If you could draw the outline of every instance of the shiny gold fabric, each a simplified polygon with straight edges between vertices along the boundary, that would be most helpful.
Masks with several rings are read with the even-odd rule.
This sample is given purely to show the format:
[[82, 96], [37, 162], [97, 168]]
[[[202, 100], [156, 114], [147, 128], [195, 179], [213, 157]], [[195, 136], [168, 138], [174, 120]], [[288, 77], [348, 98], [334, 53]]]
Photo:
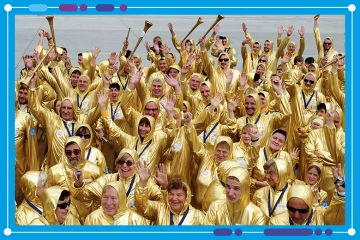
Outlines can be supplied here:
[[240, 184], [241, 194], [240, 199], [235, 203], [231, 203], [227, 200], [219, 200], [212, 203], [209, 208], [206, 215], [204, 223], [208, 225], [233, 225], [237, 224], [244, 225], [265, 225], [265, 217], [261, 210], [254, 204], [250, 200], [250, 178], [247, 169], [240, 167], [233, 167], [226, 176], [228, 177], [230, 176], [235, 177], [239, 180]]

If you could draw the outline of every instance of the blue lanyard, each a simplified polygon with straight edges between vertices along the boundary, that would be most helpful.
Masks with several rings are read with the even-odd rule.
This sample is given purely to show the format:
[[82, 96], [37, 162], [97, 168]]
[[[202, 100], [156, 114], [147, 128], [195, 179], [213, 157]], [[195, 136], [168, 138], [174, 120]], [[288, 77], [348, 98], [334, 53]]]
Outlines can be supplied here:
[[66, 122], [64, 120], [63, 122], [65, 127], [68, 133], [68, 136], [71, 137], [74, 135], [74, 128], [75, 126], [73, 121], [72, 125], [72, 129], [71, 133], [68, 127]]
[[[182, 225], [182, 224], [184, 221], [189, 211], [189, 206], [184, 213], [183, 217], [182, 218], [178, 224], [178, 225]], [[173, 214], [170, 210], [170, 225], [175, 225], [173, 219]]]
[[[257, 124], [261, 117], [261, 112], [256, 119], [254, 124]], [[249, 123], [248, 118], [247, 116], [246, 118], [246, 124], [248, 124]]]
[[112, 102], [111, 105], [110, 104], [111, 107], [111, 117], [113, 121], [115, 118], [116, 113], [118, 108], [120, 104], [120, 102], [119, 102], [116, 107], [114, 111], [113, 110]]
[[315, 91], [313, 92], [308, 101], [306, 101], [306, 99], [303, 90], [302, 93], [303, 100], [304, 106], [304, 107], [306, 110], [315, 93]]
[[26, 203], [34, 210], [40, 215], [42, 215], [42, 211], [38, 208], [26, 198], [25, 199]]
[[265, 146], [263, 150], [266, 161], [267, 162], [268, 161], [267, 152], [266, 154], [266, 149]]
[[[151, 139], [143, 149], [139, 155], [138, 154], [139, 159], [141, 156], [150, 145], [151, 145], [152, 141]], [[140, 140], [138, 140], [137, 139], [135, 148], [136, 152], [138, 149], [137, 144], [138, 146], [138, 141]]]
[[281, 194], [277, 200], [275, 204], [273, 209], [271, 209], [270, 196], [270, 191], [269, 189], [268, 198], [268, 207], [269, 217], [271, 217], [276, 208], [280, 202], [285, 192], [288, 187], [288, 183], [286, 183], [286, 184], [281, 193]]
[[211, 129], [207, 135], [206, 133], [206, 129], [204, 130], [203, 139], [203, 143], [206, 143], [206, 141], [214, 130], [216, 130], [214, 129], [218, 126], [219, 122], [217, 122]]
[[77, 104], [79, 109], [81, 109], [83, 102], [86, 98], [89, 93], [86, 93], [81, 102], [80, 101], [80, 97], [78, 93], [77, 96]]
[[88, 153], [86, 159], [87, 160], [89, 160], [89, 158], [91, 154], [91, 148], [92, 150], [91, 146], [89, 150], [88, 149]]
[[133, 187], [135, 180], [136, 176], [135, 174], [132, 178], [130, 185], [126, 193], [127, 198], [128, 197]]

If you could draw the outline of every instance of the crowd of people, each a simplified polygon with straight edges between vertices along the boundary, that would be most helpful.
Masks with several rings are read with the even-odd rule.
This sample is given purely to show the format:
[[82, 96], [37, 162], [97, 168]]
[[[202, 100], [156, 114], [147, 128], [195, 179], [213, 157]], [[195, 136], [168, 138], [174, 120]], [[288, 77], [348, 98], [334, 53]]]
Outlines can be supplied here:
[[[23, 55], [24, 66], [16, 83], [15, 144], [16, 150], [15, 179], [16, 224], [23, 225], [317, 225], [345, 223], [345, 180], [344, 176], [345, 156], [345, 55], [334, 49], [332, 37], [321, 38], [319, 24], [320, 14], [314, 17], [314, 36], [318, 52], [304, 59], [305, 39], [304, 26], [298, 30], [300, 42], [298, 46], [291, 39], [296, 32], [293, 26], [277, 28], [277, 40], [266, 39], [262, 42], [251, 35], [246, 23], [242, 23], [243, 39], [241, 46], [232, 46], [229, 37], [221, 35], [220, 24], [215, 25], [209, 38], [179, 40], [171, 22], [168, 26], [175, 52], [171, 51], [170, 43], [164, 43], [161, 36], [154, 37], [152, 45], [146, 41], [147, 61], [128, 49], [129, 42], [126, 37], [119, 52], [112, 52], [107, 59], [99, 61], [100, 48], [95, 48], [92, 52], [68, 53], [66, 48], [57, 46], [51, 34], [42, 28], [39, 33], [39, 41], [33, 54]], [[77, 54], [77, 65], [71, 62], [68, 54]], [[235, 58], [238, 50], [242, 59]]]

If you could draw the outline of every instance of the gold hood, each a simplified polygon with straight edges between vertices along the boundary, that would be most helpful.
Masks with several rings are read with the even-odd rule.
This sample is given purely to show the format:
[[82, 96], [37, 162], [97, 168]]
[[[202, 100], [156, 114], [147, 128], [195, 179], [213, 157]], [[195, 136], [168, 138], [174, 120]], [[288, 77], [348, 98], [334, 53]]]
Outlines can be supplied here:
[[[59, 223], [55, 213], [60, 196], [63, 190], [68, 190], [59, 186], [52, 186], [45, 190], [43, 206], [43, 214], [46, 219], [49, 223], [51, 225], [58, 225]], [[68, 215], [69, 213], [70, 215], [70, 209], [69, 211]]]

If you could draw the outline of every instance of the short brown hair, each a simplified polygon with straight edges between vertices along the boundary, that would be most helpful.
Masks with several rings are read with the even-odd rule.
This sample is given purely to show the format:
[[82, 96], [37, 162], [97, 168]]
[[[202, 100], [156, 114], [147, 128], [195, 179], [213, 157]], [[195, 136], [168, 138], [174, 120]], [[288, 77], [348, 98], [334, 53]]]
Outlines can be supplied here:
[[186, 186], [181, 179], [182, 178], [174, 178], [170, 179], [167, 187], [167, 191], [169, 192], [173, 189], [181, 189], [185, 192], [185, 196], [187, 196], [187, 188]]
[[270, 170], [275, 171], [277, 174], [278, 172], [277, 166], [274, 160], [268, 160], [263, 166], [263, 167], [265, 171]]

